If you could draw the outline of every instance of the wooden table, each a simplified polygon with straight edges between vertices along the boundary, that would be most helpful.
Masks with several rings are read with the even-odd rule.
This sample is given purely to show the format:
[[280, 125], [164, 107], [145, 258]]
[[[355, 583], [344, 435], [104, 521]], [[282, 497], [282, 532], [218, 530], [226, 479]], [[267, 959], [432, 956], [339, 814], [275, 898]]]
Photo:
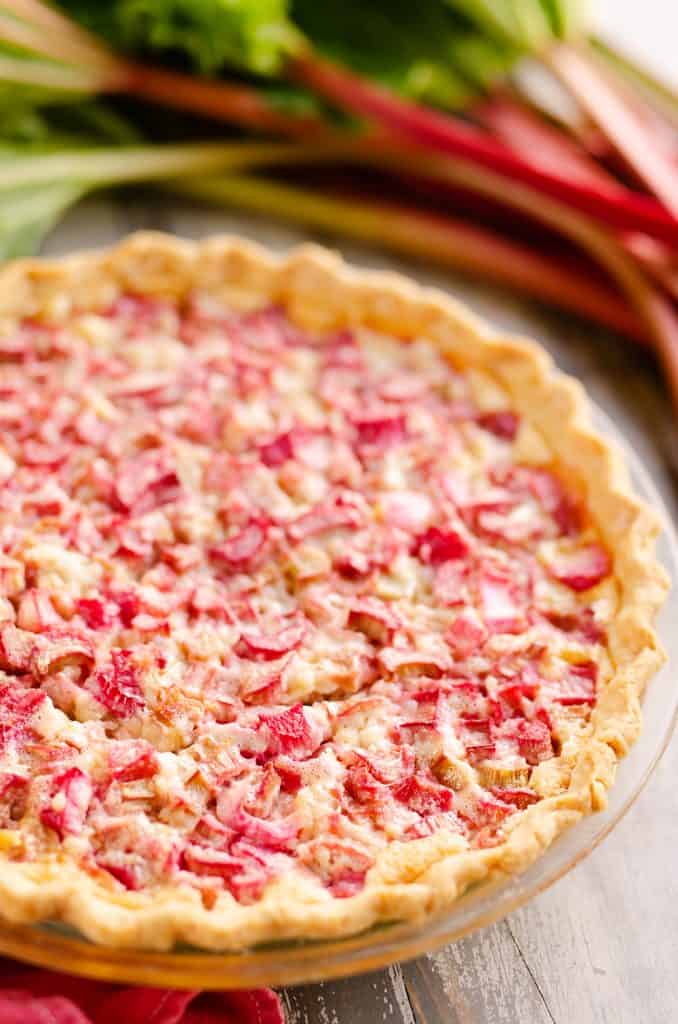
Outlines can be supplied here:
[[[598, 850], [554, 887], [505, 920], [431, 956], [362, 977], [287, 990], [283, 994], [289, 1024], [547, 1024], [590, 1024], [661, 1024], [678, 1021], [678, 874], [673, 870], [678, 844], [678, 803], [674, 773], [678, 774], [678, 745], [674, 744], [633, 809]], [[666, 396], [649, 358], [607, 333], [477, 284], [325, 238], [318, 239], [340, 248], [355, 263], [400, 269], [455, 294], [505, 328], [534, 336], [553, 352], [560, 365], [583, 380], [596, 401], [611, 415], [649, 468], [673, 513], [677, 511], [678, 444]], [[293, 230], [203, 207], [173, 204], [137, 195], [125, 198], [92, 200], [78, 207], [47, 243], [46, 253], [61, 253], [108, 242], [133, 229], [152, 227], [198, 237], [221, 231], [237, 231], [278, 248], [286, 247], [302, 237]]]

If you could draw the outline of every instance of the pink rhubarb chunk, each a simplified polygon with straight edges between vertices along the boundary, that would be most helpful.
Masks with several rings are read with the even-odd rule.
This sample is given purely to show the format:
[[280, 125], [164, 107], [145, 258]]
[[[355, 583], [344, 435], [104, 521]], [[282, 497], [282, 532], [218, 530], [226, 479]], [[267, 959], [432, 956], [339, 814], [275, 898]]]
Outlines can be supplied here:
[[41, 823], [56, 832], [62, 840], [69, 834], [78, 834], [83, 827], [94, 790], [93, 784], [88, 774], [74, 766], [53, 778], [51, 798], [47, 805], [40, 812]]
[[113, 650], [111, 654], [111, 662], [94, 673], [87, 682], [87, 686], [99, 702], [116, 717], [122, 719], [130, 717], [136, 712], [144, 708], [145, 702], [139, 681], [137, 669], [132, 659], [131, 652], [126, 650]]
[[610, 556], [599, 544], [593, 544], [568, 554], [560, 554], [547, 561], [547, 568], [552, 577], [571, 589], [577, 592], [585, 591], [595, 586], [611, 573], [612, 566]]

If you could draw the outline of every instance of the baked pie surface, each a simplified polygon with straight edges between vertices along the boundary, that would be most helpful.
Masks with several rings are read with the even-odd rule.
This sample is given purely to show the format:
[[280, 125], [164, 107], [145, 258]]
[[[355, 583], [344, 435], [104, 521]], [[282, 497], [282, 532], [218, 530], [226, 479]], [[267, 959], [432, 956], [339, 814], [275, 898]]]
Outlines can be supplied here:
[[195, 244], [142, 233], [107, 252], [10, 266], [0, 276], [0, 912], [13, 921], [64, 919], [98, 942], [164, 948], [180, 940], [219, 950], [269, 940], [347, 935], [380, 921], [420, 917], [446, 908], [472, 883], [524, 869], [566, 827], [603, 805], [616, 765], [639, 731], [641, 691], [663, 660], [652, 623], [667, 586], [654, 554], [655, 516], [632, 496], [621, 456], [591, 429], [584, 393], [533, 344], [496, 335], [450, 300], [389, 274], [352, 271], [327, 252], [306, 246], [282, 260], [235, 238]]

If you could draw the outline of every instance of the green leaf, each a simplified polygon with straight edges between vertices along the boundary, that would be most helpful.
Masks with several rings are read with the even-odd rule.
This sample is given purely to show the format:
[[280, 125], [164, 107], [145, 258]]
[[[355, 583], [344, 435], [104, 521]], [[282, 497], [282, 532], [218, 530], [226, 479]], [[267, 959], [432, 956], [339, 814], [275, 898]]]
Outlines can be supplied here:
[[366, 4], [357, 0], [293, 0], [292, 12], [296, 22], [318, 49], [331, 58], [412, 98], [446, 107], [457, 107], [469, 99], [469, 85], [457, 74], [454, 65], [455, 47], [467, 31], [467, 26], [459, 21], [441, 0], [420, 0], [415, 5], [409, 0], [371, 0]]
[[42, 186], [14, 189], [0, 193], [0, 261], [29, 256], [37, 252], [46, 235], [63, 215], [86, 191], [86, 186], [79, 183], [66, 182]]
[[147, 54], [155, 51], [188, 58], [191, 65], [206, 75], [217, 73], [227, 66], [255, 74], [272, 75], [281, 71], [289, 55], [299, 47], [301, 38], [288, 16], [288, 0], [120, 0], [116, 2], [93, 4], [83, 0], [67, 0], [61, 5], [85, 24], [108, 39], [114, 45], [139, 54]]

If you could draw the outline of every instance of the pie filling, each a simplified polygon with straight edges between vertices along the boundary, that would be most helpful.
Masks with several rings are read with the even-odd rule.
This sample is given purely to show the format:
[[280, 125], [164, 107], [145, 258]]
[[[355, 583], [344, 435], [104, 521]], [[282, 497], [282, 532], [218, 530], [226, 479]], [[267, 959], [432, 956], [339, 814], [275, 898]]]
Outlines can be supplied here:
[[610, 670], [604, 634], [617, 597], [610, 564], [575, 491], [561, 480], [541, 439], [487, 375], [454, 369], [425, 339], [407, 344], [365, 331], [318, 336], [299, 330], [276, 308], [241, 315], [200, 296], [182, 306], [126, 295], [105, 312], [75, 314], [64, 328], [26, 320], [0, 346], [0, 847], [17, 862], [66, 857], [112, 891], [184, 886], [198, 889], [208, 909], [227, 892], [242, 905], [258, 900], [268, 883], [291, 873], [321, 900], [359, 893], [380, 851], [444, 832], [458, 836], [461, 849], [500, 844], [528, 807], [559, 788], [569, 746], [586, 735], [598, 688]]

